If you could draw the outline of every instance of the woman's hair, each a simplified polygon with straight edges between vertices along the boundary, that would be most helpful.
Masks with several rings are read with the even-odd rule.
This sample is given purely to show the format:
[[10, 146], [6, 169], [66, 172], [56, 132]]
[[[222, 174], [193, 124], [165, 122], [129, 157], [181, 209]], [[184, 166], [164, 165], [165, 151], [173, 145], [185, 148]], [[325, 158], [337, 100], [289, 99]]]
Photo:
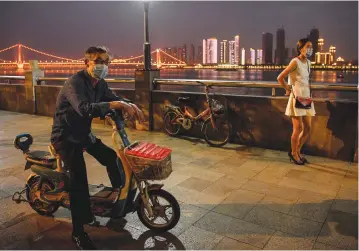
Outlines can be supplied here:
[[300, 39], [297, 43], [297, 50], [298, 56], [301, 54], [300, 51], [305, 45], [308, 41], [309, 42], [311, 41], [307, 38], [304, 38]]

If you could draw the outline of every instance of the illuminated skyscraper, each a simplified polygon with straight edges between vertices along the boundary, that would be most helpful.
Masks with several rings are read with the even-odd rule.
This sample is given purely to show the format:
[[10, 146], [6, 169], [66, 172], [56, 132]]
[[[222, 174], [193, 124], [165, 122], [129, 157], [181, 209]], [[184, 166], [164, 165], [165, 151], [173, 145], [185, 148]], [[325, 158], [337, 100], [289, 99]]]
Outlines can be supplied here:
[[241, 65], [245, 65], [246, 63], [245, 50], [246, 49], [242, 48], [241, 53]]
[[[325, 39], [321, 38], [319, 39], [318, 40], [318, 51], [322, 53], [324, 52], [324, 40]], [[313, 50], [314, 52], [314, 49]]]
[[261, 65], [263, 62], [263, 50], [261, 49], [257, 49], [257, 53], [256, 62], [257, 65]]
[[237, 65], [235, 57], [235, 41], [229, 41], [229, 63], [232, 65]]
[[181, 59], [182, 61], [187, 63], [187, 46], [185, 43], [182, 47], [182, 55]]
[[254, 49], [252, 48], [250, 48], [250, 61], [252, 65], [255, 65], [256, 61], [256, 56], [255, 58], [256, 55], [254, 54], [256, 54]]
[[228, 63], [228, 42], [227, 40], [223, 40], [220, 44], [220, 62], [221, 64], [225, 64]]
[[202, 49], [203, 51], [202, 55], [203, 57], [202, 63], [205, 64], [207, 63], [207, 40], [205, 39], [203, 39]]
[[203, 58], [204, 64], [217, 64], [218, 60], [218, 49], [217, 39], [215, 38], [211, 38], [207, 39], [204, 39], [203, 42]]
[[235, 64], [239, 65], [240, 61], [240, 35], [236, 35], [235, 38], [235, 50], [234, 52], [235, 56], [235, 60], [234, 64]]

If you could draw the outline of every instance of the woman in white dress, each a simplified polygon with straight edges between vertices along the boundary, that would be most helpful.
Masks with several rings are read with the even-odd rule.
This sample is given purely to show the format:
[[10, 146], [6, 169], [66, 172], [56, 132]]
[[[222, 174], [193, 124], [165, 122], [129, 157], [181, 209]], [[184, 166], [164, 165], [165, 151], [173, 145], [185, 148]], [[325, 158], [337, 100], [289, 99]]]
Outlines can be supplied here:
[[[309, 135], [311, 126], [311, 117], [315, 115], [314, 103], [311, 100], [311, 95], [309, 83], [310, 69], [310, 61], [309, 59], [313, 52], [312, 43], [306, 38], [298, 40], [297, 47], [298, 56], [291, 60], [290, 64], [286, 68], [277, 78], [278, 82], [283, 86], [286, 91], [286, 96], [290, 95], [285, 113], [292, 118], [293, 128], [293, 132], [291, 138], [291, 151], [287, 152], [291, 162], [292, 161], [298, 165], [304, 165], [307, 161], [300, 153], [303, 146]], [[288, 80], [289, 84], [286, 84], [285, 79], [289, 75]], [[305, 101], [302, 103], [298, 101]]]

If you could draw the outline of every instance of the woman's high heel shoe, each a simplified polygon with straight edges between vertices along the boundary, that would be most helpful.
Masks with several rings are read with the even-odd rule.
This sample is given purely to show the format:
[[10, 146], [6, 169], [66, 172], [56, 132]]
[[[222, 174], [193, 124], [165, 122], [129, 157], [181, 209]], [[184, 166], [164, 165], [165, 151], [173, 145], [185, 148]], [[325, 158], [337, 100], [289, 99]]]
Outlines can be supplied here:
[[298, 161], [295, 159], [291, 152], [288, 152], [288, 155], [291, 163], [292, 161], [297, 165], [304, 165], [304, 162], [302, 160]]
[[301, 157], [301, 161], [305, 164], [305, 163], [309, 163], [307, 159], [305, 157]]

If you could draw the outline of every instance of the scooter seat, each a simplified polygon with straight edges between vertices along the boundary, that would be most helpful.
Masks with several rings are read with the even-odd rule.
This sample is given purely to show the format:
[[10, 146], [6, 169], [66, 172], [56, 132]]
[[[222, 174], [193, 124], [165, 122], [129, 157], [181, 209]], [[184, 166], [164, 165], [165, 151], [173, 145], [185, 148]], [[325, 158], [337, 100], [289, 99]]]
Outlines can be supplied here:
[[25, 154], [25, 156], [26, 160], [32, 163], [47, 166], [52, 166], [55, 161], [56, 163], [56, 158], [53, 157], [50, 152], [44, 151], [38, 151], [34, 150], [36, 151], [30, 151]]

